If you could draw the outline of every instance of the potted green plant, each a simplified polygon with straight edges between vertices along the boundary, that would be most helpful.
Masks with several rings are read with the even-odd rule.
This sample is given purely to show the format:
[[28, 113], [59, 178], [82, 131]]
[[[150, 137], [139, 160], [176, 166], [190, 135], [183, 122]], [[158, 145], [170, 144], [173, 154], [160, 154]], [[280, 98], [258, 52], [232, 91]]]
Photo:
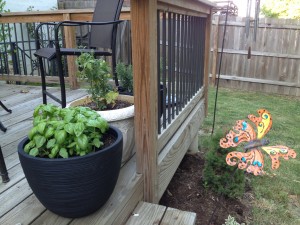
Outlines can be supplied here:
[[99, 209], [108, 199], [112, 193], [117, 181], [121, 165], [123, 139], [122, 134], [117, 128], [110, 126], [99, 114], [87, 107], [61, 108], [50, 104], [46, 105], [39, 105], [34, 111], [33, 127], [26, 138], [21, 141], [18, 146], [18, 151], [20, 162], [27, 180], [33, 192], [42, 204], [51, 211], [61, 216], [73, 218], [85, 216]]
[[127, 95], [133, 95], [133, 80], [132, 65], [126, 65], [122, 62], [118, 62], [116, 66], [116, 70], [117, 76], [120, 80], [121, 86], [118, 87], [119, 94], [120, 93]]
[[113, 88], [109, 81], [111, 77], [111, 68], [105, 60], [96, 58], [91, 53], [82, 53], [76, 60], [78, 68], [77, 76], [82, 79], [83, 79], [89, 83], [88, 91], [88, 95], [82, 98], [76, 100], [67, 105], [67, 107], [84, 106], [90, 107], [97, 111], [108, 123], [120, 129], [123, 135], [123, 150], [122, 165], [128, 161], [131, 158], [135, 151], [134, 132], [134, 100], [133, 96], [119, 94], [116, 89]]

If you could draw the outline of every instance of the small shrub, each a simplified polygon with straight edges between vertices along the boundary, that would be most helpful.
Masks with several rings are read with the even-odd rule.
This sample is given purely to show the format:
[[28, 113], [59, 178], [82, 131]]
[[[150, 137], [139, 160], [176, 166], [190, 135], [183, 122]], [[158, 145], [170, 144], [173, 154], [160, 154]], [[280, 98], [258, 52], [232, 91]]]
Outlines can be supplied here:
[[124, 91], [126, 92], [133, 93], [133, 80], [132, 65], [128, 65], [127, 67], [124, 63], [119, 62], [116, 67], [116, 71], [117, 75], [120, 80], [120, 82]]
[[241, 223], [241, 224], [237, 222], [236, 222], [235, 218], [230, 215], [229, 215], [227, 219], [225, 219], [225, 224], [222, 225], [245, 225], [245, 223]]
[[244, 192], [245, 184], [245, 178], [244, 171], [239, 170], [235, 167], [227, 165], [226, 160], [226, 156], [229, 151], [233, 151], [233, 148], [229, 149], [224, 149], [219, 146], [219, 140], [225, 135], [219, 132], [212, 136], [207, 138], [203, 143], [203, 146], [209, 150], [206, 155], [205, 160], [205, 166], [203, 172], [203, 176], [204, 186], [212, 188], [214, 191], [227, 197], [234, 198], [242, 196]]
[[88, 89], [88, 93], [91, 94], [92, 101], [96, 103], [98, 108], [101, 110], [107, 108], [107, 105], [111, 104], [114, 105], [116, 100], [118, 96], [117, 92], [113, 90], [112, 86], [109, 84], [109, 80], [111, 77], [110, 73], [111, 69], [107, 62], [102, 59], [96, 59], [93, 54], [88, 53], [84, 53], [77, 57], [76, 61], [78, 68], [77, 76], [82, 79], [87, 79], [87, 81], [90, 85]]

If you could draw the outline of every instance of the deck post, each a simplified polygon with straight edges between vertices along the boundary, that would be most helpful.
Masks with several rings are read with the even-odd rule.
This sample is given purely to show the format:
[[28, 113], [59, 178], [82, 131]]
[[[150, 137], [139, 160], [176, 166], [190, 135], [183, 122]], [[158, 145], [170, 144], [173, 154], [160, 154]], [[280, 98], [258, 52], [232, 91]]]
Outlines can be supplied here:
[[[75, 89], [79, 88], [78, 82], [77, 81], [76, 72], [77, 70], [75, 62], [75, 56], [67, 56], [67, 62], [69, 78], [70, 87], [71, 89]], [[75, 48], [76, 43], [75, 36], [75, 28], [71, 26], [65, 26], [64, 29], [66, 45], [66, 48]], [[65, 14], [63, 14], [63, 19], [66, 20], [71, 20], [70, 12]]]
[[198, 144], [199, 140], [198, 133], [197, 133], [194, 138], [193, 138], [191, 143], [188, 149], [188, 152], [186, 153], [190, 154], [194, 154], [198, 152], [199, 152], [199, 146], [198, 148], [199, 142]]
[[137, 161], [137, 173], [142, 174], [144, 179], [144, 201], [155, 203], [158, 201], [157, 192], [157, 143], [158, 139], [157, 120], [157, 0], [131, 0], [132, 41], [133, 72], [134, 76], [134, 89], [135, 97], [134, 101], [135, 109], [135, 137]]

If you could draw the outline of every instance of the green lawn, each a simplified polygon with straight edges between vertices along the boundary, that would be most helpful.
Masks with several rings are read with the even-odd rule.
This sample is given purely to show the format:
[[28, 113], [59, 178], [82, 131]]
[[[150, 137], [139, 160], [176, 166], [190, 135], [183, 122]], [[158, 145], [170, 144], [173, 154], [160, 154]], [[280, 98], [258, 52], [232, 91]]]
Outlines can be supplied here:
[[[273, 127], [265, 137], [270, 140], [270, 145], [285, 145], [295, 150], [298, 153], [296, 159], [291, 159], [287, 161], [282, 158], [280, 160], [281, 164], [278, 170], [271, 170], [271, 160], [267, 154], [264, 154], [265, 163], [264, 170], [267, 172], [265, 176], [257, 176], [251, 175], [251, 184], [255, 197], [255, 202], [253, 205], [253, 225], [259, 225], [276, 224], [285, 225], [300, 224], [300, 124], [300, 97], [293, 97], [281, 96], [273, 94], [267, 94], [252, 92], [248, 92], [221, 88], [219, 89], [215, 129], [216, 133], [219, 129], [224, 133], [233, 127], [237, 119], [246, 119], [248, 114], [254, 114], [258, 116], [257, 109], [264, 108], [268, 110], [271, 114], [273, 119]], [[208, 115], [201, 128], [207, 134], [211, 134], [216, 88], [209, 88]]]

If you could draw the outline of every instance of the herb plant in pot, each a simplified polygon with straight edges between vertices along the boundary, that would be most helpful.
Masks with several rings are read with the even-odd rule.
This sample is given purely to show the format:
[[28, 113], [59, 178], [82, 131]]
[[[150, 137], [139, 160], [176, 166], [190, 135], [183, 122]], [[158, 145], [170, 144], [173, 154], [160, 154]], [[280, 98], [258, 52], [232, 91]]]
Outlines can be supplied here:
[[122, 165], [128, 161], [135, 152], [134, 131], [134, 100], [133, 96], [123, 95], [119, 94], [110, 84], [109, 80], [111, 76], [111, 69], [107, 62], [102, 59], [97, 59], [92, 54], [84, 53], [75, 59], [78, 66], [78, 71], [77, 75], [78, 77], [87, 81], [89, 85], [88, 90], [88, 95], [82, 98], [76, 100], [67, 105], [67, 107], [84, 106], [91, 107], [99, 113], [101, 117], [108, 121], [108, 123], [120, 129], [123, 135], [123, 150]]
[[33, 192], [39, 200], [46, 208], [60, 216], [72, 218], [80, 217], [88, 215], [94, 212], [106, 203], [114, 189], [118, 178], [121, 164], [123, 141], [122, 134], [117, 128], [107, 125], [109, 124], [94, 111], [89, 108], [84, 107], [66, 108], [62, 109], [53, 105], [49, 104], [47, 105], [39, 105], [34, 111], [33, 127], [26, 138], [21, 141], [18, 146], [18, 152], [21, 164], [26, 178]]

